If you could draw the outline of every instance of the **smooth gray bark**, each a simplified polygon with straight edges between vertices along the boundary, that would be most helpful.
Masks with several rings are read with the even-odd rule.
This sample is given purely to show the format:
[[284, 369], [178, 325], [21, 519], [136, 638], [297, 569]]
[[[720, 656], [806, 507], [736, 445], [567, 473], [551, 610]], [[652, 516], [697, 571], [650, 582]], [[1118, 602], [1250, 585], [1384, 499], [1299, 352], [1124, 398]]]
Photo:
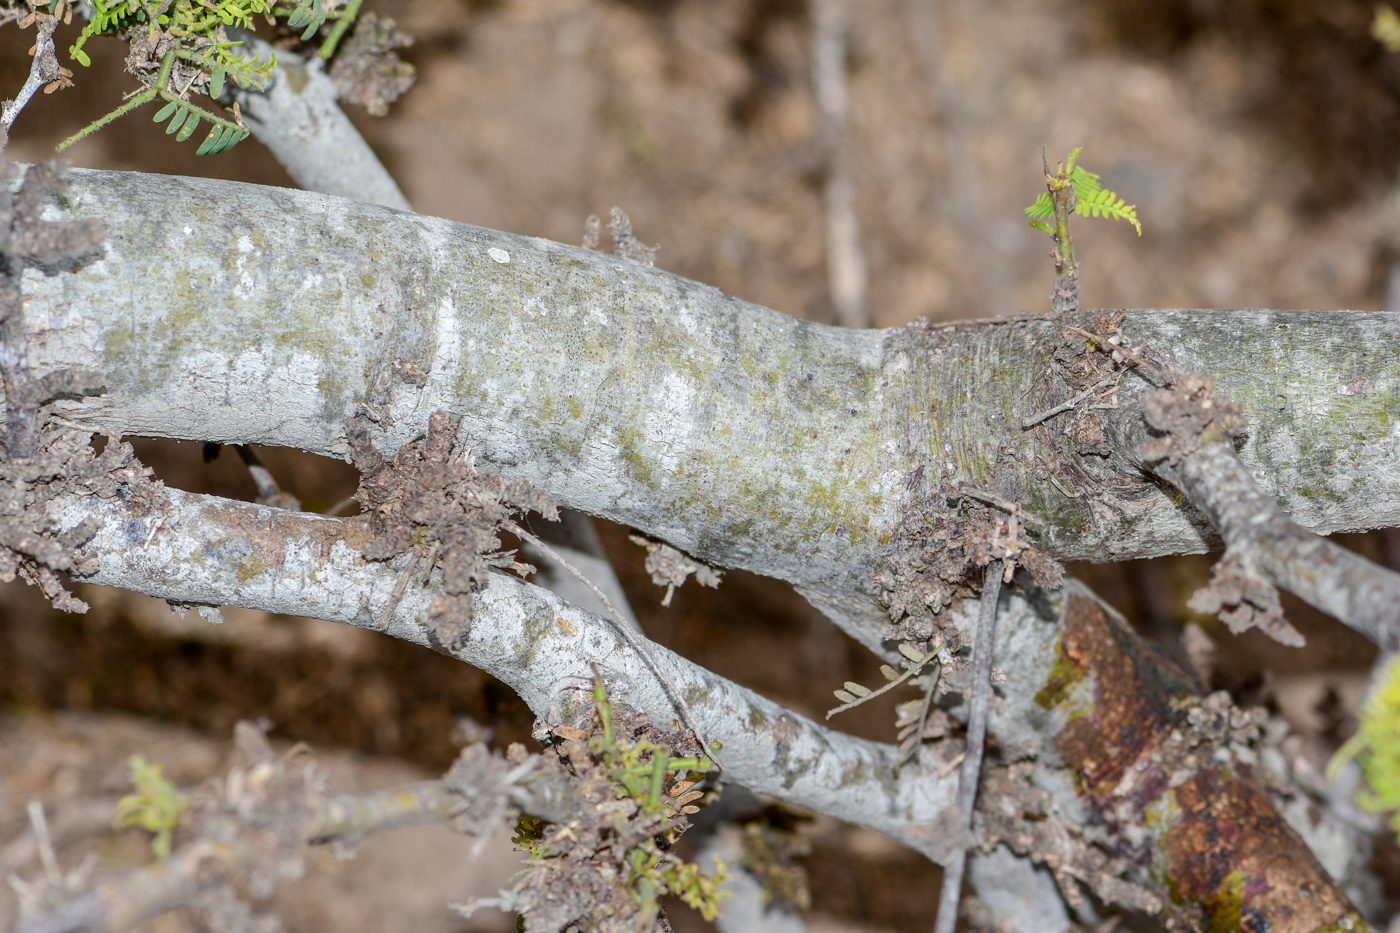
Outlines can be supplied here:
[[[862, 642], [879, 648], [883, 613], [872, 597], [871, 577], [904, 505], [945, 481], [988, 485], [1001, 450], [1018, 457], [1024, 505], [1047, 520], [1041, 543], [1061, 559], [1110, 560], [1205, 549], [1213, 539], [1202, 518], [1116, 455], [1104, 463], [1114, 492], [1069, 499], [1034, 471], [1056, 455], [1020, 423], [1036, 410], [1034, 389], [1059, 327], [1045, 318], [862, 332], [823, 327], [752, 305], [672, 274], [590, 251], [313, 194], [206, 180], [73, 171], [73, 189], [54, 216], [104, 218], [109, 234], [100, 254], [65, 269], [29, 269], [23, 278], [35, 374], [73, 365], [97, 368], [107, 378], [108, 395], [74, 407], [70, 416], [121, 433], [291, 446], [337, 457], [345, 453], [344, 421], [359, 409], [373, 412], [389, 452], [423, 431], [430, 412], [445, 407], [461, 417], [460, 438], [486, 467], [530, 481], [567, 505], [637, 527], [704, 560], [788, 579]], [[1325, 532], [1400, 525], [1400, 434], [1392, 415], [1400, 388], [1400, 317], [1356, 312], [1129, 311], [1126, 330], [1216, 380], [1221, 394], [1243, 403], [1253, 426], [1240, 454], [1271, 496], [1303, 526]], [[1132, 396], [1147, 387], [1130, 375], [1117, 417], [1136, 419]], [[405, 362], [428, 374], [421, 387], [396, 376]]]
[[[307, 61], [285, 50], [272, 70], [267, 87], [262, 92], [241, 91], [236, 95], [246, 122], [297, 183], [308, 189], [407, 211], [409, 203], [395, 181], [337, 103], [337, 89], [325, 70], [324, 62], [313, 54]], [[272, 54], [271, 46], [253, 34], [237, 30], [238, 37], [245, 43], [245, 51], [264, 61]]]

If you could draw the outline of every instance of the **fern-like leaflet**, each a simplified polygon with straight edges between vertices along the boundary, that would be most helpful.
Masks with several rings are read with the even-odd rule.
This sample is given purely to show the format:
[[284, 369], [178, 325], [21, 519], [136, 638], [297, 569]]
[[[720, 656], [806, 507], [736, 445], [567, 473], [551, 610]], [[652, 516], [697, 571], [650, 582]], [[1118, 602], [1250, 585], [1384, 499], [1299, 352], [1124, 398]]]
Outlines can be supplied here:
[[[258, 91], [265, 88], [276, 61], [275, 53], [267, 62], [235, 51], [243, 43], [228, 39], [227, 28], [251, 30], [258, 19], [283, 19], [290, 28], [301, 30], [302, 41], [308, 41], [328, 23], [335, 22], [316, 52], [323, 58], [330, 58], [358, 13], [362, 0], [298, 0], [278, 6], [278, 0], [88, 0], [89, 20], [69, 50], [74, 60], [86, 67], [92, 63], [83, 46], [94, 35], [118, 35], [132, 42], [127, 69], [138, 76], [145, 86], [114, 110], [85, 127], [57, 147], [63, 149], [158, 96], [168, 103], [156, 115], [156, 123], [170, 120], [166, 133], [186, 141], [204, 121], [212, 127], [197, 152], [203, 154], [226, 151], [249, 134], [235, 108], [232, 118], [188, 101], [190, 91], [203, 92], [218, 101], [229, 83]], [[51, 14], [65, 0], [51, 0]]]
[[[1070, 178], [1074, 193], [1074, 213], [1087, 217], [1105, 217], [1116, 220], [1124, 220], [1133, 225], [1140, 237], [1142, 230], [1134, 205], [1127, 204], [1113, 191], [1102, 188], [1099, 175], [1088, 171], [1076, 164], [1070, 168]], [[1025, 209], [1025, 213], [1031, 220], [1031, 226], [1053, 236], [1055, 232], [1047, 222], [1053, 218], [1053, 206], [1049, 192], [1041, 192], [1031, 206]], [[1071, 154], [1072, 159], [1081, 151], [1077, 148]]]
[[169, 120], [165, 133], [174, 135], [177, 142], [186, 141], [192, 136], [202, 120], [211, 124], [211, 129], [197, 150], [196, 155], [212, 154], [228, 150], [248, 136], [251, 132], [241, 121], [231, 120], [195, 104], [169, 89], [170, 76], [179, 52], [177, 48], [166, 54], [154, 85], [136, 94], [120, 107], [95, 121], [58, 145], [57, 149], [62, 150], [123, 115], [158, 97], [167, 102], [155, 115], [154, 122], [159, 123]]
[[845, 682], [842, 689], [834, 690], [834, 695], [843, 704], [826, 712], [827, 720], [837, 714], [863, 704], [905, 683], [923, 690], [923, 697], [902, 704], [897, 708], [898, 750], [897, 763], [901, 765], [913, 756], [923, 738], [935, 694], [941, 677], [944, 642], [937, 637], [928, 651], [921, 651], [909, 644], [900, 644], [898, 648], [906, 669], [902, 674], [890, 665], [881, 665], [880, 672], [887, 683], [874, 690], [852, 681]]

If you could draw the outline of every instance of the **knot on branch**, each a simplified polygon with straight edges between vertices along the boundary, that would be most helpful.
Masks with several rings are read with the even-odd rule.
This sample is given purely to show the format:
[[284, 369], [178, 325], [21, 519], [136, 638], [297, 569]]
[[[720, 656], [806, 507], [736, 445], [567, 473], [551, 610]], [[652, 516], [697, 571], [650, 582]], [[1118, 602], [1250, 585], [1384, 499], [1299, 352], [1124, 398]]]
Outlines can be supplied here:
[[1150, 393], [1143, 401], [1144, 414], [1149, 426], [1163, 435], [1149, 443], [1142, 451], [1142, 458], [1149, 463], [1165, 461], [1174, 465], [1200, 448], [1212, 444], [1227, 443], [1246, 430], [1248, 423], [1240, 404], [1216, 397], [1213, 377], [1199, 373], [1188, 372], [1179, 375], [1174, 385]]
[[1206, 614], [1218, 614], [1232, 632], [1238, 634], [1252, 628], [1259, 628], [1279, 642], [1298, 648], [1305, 644], [1305, 638], [1284, 618], [1278, 590], [1251, 567], [1240, 554], [1228, 552], [1213, 568], [1211, 582], [1188, 599], [1189, 609]]
[[449, 644], [466, 635], [472, 616], [472, 595], [486, 583], [492, 568], [531, 574], [535, 567], [515, 560], [516, 550], [501, 551], [501, 528], [529, 509], [557, 521], [557, 509], [549, 499], [525, 481], [505, 480], [496, 474], [477, 470], [469, 451], [453, 454], [455, 427], [448, 412], [440, 410], [430, 416], [427, 435], [422, 441], [404, 445], [389, 462], [374, 447], [367, 427], [357, 418], [347, 422], [351, 461], [363, 474], [356, 495], [369, 517], [371, 535], [360, 551], [368, 560], [387, 561], [405, 553], [414, 555], [393, 597], [396, 603], [420, 560], [425, 563], [424, 578], [436, 566], [441, 566], [445, 595], [433, 603], [428, 612], [439, 638]]

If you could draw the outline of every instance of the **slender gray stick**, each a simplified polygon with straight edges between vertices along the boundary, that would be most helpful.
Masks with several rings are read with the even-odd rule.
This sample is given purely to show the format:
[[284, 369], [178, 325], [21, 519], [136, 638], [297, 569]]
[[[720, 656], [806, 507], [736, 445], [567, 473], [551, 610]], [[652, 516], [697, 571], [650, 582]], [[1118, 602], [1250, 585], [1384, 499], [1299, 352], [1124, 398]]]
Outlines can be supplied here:
[[842, 326], [860, 328], [871, 326], [871, 319], [867, 304], [867, 266], [861, 246], [859, 221], [855, 211], [855, 193], [846, 134], [849, 94], [845, 71], [849, 37], [844, 0], [811, 0], [810, 11], [814, 29], [812, 61], [813, 86], [821, 119], [820, 132], [826, 159], [826, 179], [825, 186], [828, 281], [838, 321]]
[[1209, 518], [1228, 546], [1273, 585], [1288, 590], [1316, 608], [1331, 615], [1388, 650], [1400, 650], [1400, 576], [1304, 528], [1289, 518], [1255, 481], [1230, 444], [1209, 444], [1185, 456], [1175, 467], [1165, 461], [1155, 466], [1154, 471], [1177, 487]]
[[0, 152], [4, 149], [10, 127], [39, 88], [55, 78], [55, 74], [47, 74], [51, 66], [56, 67], [52, 37], [58, 23], [56, 17], [47, 16], [39, 18], [33, 59], [28, 76], [16, 98], [4, 102], [0, 107]]
[[[965, 755], [960, 769], [955, 804], [963, 829], [970, 833], [984, 753], [988, 711], [992, 692], [991, 675], [998, 603], [1002, 586], [1004, 561], [997, 559], [989, 562], [985, 574], [974, 644], [971, 686]], [[943, 879], [935, 925], [935, 933], [953, 933], [956, 923], [966, 863], [966, 849], [951, 859], [943, 868]]]

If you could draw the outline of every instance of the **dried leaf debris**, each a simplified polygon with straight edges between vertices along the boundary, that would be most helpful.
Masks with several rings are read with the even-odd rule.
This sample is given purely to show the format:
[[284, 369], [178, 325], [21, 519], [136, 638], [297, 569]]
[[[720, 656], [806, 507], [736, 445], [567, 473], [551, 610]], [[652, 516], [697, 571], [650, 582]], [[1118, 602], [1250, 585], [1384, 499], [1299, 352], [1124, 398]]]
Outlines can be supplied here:
[[12, 163], [0, 161], [0, 370], [5, 392], [4, 420], [0, 428], [0, 579], [7, 582], [19, 575], [41, 588], [57, 609], [84, 612], [87, 604], [66, 591], [58, 574], [81, 573], [91, 560], [80, 553], [97, 531], [87, 523], [59, 535], [47, 515], [47, 503], [61, 495], [131, 496], [148, 505], [158, 484], [149, 479], [150, 472], [137, 461], [130, 446], [113, 437], [99, 456], [89, 444], [89, 434], [50, 418], [52, 401], [100, 394], [104, 387], [99, 374], [81, 370], [54, 371], [37, 378], [29, 370], [19, 274], [27, 262], [48, 265], [79, 259], [99, 245], [104, 233], [100, 220], [54, 222], [41, 219], [46, 198], [67, 191], [60, 164], [51, 162], [29, 167], [15, 193], [9, 189], [17, 169]]
[[715, 588], [719, 586], [722, 572], [689, 557], [670, 545], [663, 542], [652, 541], [639, 535], [630, 535], [629, 540], [647, 549], [645, 568], [657, 586], [667, 588], [661, 603], [662, 607], [669, 607], [676, 588], [682, 585], [691, 574], [695, 575], [696, 581], [706, 587]]
[[[659, 730], [645, 714], [625, 703], [607, 698], [600, 678], [594, 688], [594, 711], [590, 730], [559, 724], [551, 729], [554, 753], [542, 768], [563, 777], [579, 803], [570, 818], [548, 821], [526, 816], [518, 824], [514, 841], [531, 856], [512, 888], [491, 899], [480, 899], [454, 906], [466, 916], [486, 905], [518, 913], [520, 928], [530, 933], [595, 930], [605, 933], [627, 933], [671, 929], [656, 898], [670, 892], [711, 920], [716, 916], [724, 870], [718, 863], [712, 876], [670, 854], [703, 792], [694, 787], [712, 767], [693, 732]], [[521, 746], [512, 746], [510, 761], [523, 763], [527, 758]]]
[[77, 259], [92, 252], [104, 238], [104, 225], [98, 220], [46, 221], [41, 218], [46, 199], [68, 192], [61, 163], [47, 162], [28, 168], [16, 192], [10, 188], [19, 167], [0, 159], [0, 376], [3, 380], [5, 401], [0, 449], [9, 457], [27, 457], [32, 453], [39, 422], [34, 415], [44, 405], [58, 398], [71, 398], [100, 393], [102, 381], [93, 374], [81, 372], [57, 372], [35, 379], [29, 371], [26, 331], [20, 287], [21, 272], [26, 264], [52, 265]]
[[[649, 266], [654, 266], [659, 246], [647, 246], [635, 238], [630, 219], [624, 210], [615, 206], [610, 211], [609, 232], [614, 244], [613, 255]], [[601, 241], [601, 220], [595, 215], [590, 215], [585, 221], [585, 234], [582, 244], [586, 249], [599, 250]]]
[[368, 515], [372, 534], [361, 550], [367, 559], [384, 562], [404, 554], [413, 555], [398, 594], [421, 562], [425, 578], [435, 565], [441, 567], [444, 595], [430, 606], [430, 622], [446, 644], [466, 634], [472, 618], [472, 594], [484, 584], [493, 568], [530, 574], [535, 568], [516, 560], [516, 551], [501, 551], [501, 528], [527, 510], [536, 511], [549, 520], [557, 520], [557, 509], [549, 499], [524, 481], [512, 481], [476, 468], [469, 451], [453, 453], [455, 427], [448, 412], [440, 410], [430, 416], [427, 437], [401, 448], [389, 462], [375, 448], [366, 425], [357, 418], [346, 423], [353, 464], [364, 474], [356, 494]]
[[1029, 539], [1020, 521], [996, 504], [1000, 497], [960, 483], [955, 489], [940, 489], [916, 502], [903, 513], [875, 576], [877, 591], [892, 620], [881, 633], [887, 639], [921, 648], [927, 647], [936, 635], [948, 644], [956, 647], [956, 633], [943, 627], [936, 618], [952, 601], [973, 596], [978, 591], [977, 571], [995, 559], [1009, 559], [1028, 570], [1040, 585], [1053, 588], [1060, 583], [1062, 569]]
[[[51, 421], [42, 427], [37, 438], [38, 452], [29, 457], [0, 459], [0, 582], [9, 582], [19, 575], [38, 587], [58, 610], [84, 613], [88, 605], [67, 591], [58, 574], [89, 572], [92, 560], [81, 552], [98, 530], [89, 522], [60, 533], [53, 527], [47, 512], [48, 502], [62, 496], [128, 497], [153, 508], [158, 501], [159, 481], [151, 479], [151, 471], [136, 459], [130, 444], [111, 438], [100, 455], [90, 446], [88, 434]], [[132, 541], [133, 547], [140, 547], [144, 542]]]
[[1148, 444], [1141, 453], [1145, 462], [1154, 463], [1165, 460], [1174, 465], [1203, 446], [1214, 443], [1226, 443], [1246, 430], [1248, 423], [1240, 404], [1216, 397], [1214, 381], [1210, 376], [1192, 372], [1181, 373], [1174, 384], [1153, 392], [1146, 397], [1143, 408], [1147, 423], [1162, 435]]
[[394, 50], [411, 46], [412, 36], [398, 29], [395, 20], [370, 12], [363, 12], [357, 18], [351, 34], [332, 62], [330, 74], [341, 99], [361, 107], [374, 116], [386, 116], [390, 105], [411, 87], [416, 77], [414, 66], [401, 60]]

